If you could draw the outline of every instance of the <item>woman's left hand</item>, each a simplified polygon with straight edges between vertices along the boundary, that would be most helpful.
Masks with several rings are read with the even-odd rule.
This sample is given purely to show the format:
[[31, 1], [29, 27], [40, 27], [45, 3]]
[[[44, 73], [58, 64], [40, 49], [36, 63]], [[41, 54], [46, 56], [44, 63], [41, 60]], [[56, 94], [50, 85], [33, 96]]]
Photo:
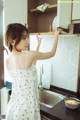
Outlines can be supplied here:
[[38, 35], [41, 35], [38, 33], [36, 37], [37, 39], [37, 45], [40, 46], [42, 38]]

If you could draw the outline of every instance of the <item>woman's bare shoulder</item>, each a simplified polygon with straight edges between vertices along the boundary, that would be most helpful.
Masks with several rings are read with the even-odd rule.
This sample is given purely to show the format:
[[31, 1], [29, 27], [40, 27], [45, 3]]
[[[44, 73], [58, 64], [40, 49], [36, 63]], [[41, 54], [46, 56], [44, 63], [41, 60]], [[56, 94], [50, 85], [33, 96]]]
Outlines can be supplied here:
[[26, 59], [31, 59], [29, 60], [33, 59], [33, 57], [35, 53], [35, 51], [26, 51], [21, 53], [21, 58]]
[[24, 51], [26, 52], [22, 52], [22, 56], [29, 56], [27, 55], [32, 56], [34, 55], [36, 51]]
[[35, 61], [33, 60], [34, 56], [33, 58], [35, 51], [24, 51], [26, 52], [22, 52], [21, 56], [23, 56], [21, 58], [23, 62], [23, 63], [27, 65], [27, 67], [31, 66], [31, 64]]

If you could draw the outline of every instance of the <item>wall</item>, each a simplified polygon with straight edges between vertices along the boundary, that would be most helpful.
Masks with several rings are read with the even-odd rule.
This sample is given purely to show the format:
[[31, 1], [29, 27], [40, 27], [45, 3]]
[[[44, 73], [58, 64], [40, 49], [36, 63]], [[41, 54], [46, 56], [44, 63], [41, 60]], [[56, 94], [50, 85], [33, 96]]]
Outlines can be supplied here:
[[[27, 5], [28, 0], [4, 0], [4, 33], [5, 31], [5, 30], [8, 24], [12, 23], [16, 23], [14, 22], [18, 23], [22, 23], [24, 26], [26, 22], [27, 25], [27, 18], [28, 14], [27, 16], [28, 12], [27, 6], [28, 4]], [[4, 66], [5, 70], [4, 68], [5, 72], [4, 77], [4, 81], [8, 80], [9, 81], [11, 82], [12, 81], [10, 76], [5, 67], [5, 63]], [[7, 56], [6, 51], [4, 53], [4, 62], [6, 60]]]
[[[0, 83], [1, 81], [4, 80], [4, 75], [3, 62], [3, 58], [4, 60], [3, 55], [3, 2], [4, 1], [0, 0], [0, 61], [1, 59], [0, 63]], [[1, 86], [1, 82], [0, 84], [0, 88]]]
[[54, 74], [53, 76], [52, 85], [53, 85], [66, 89], [76, 92], [77, 91], [78, 75], [79, 58], [79, 45], [80, 37], [74, 36], [76, 37], [72, 36], [63, 36], [65, 37], [61, 38], [61, 42], [59, 44], [58, 48], [57, 53], [54, 59], [53, 70]]
[[27, 13], [28, 8], [27, 10], [27, 4], [28, 0], [4, 0], [4, 15], [5, 21], [4, 19], [5, 25], [4, 27], [6, 28], [6, 26], [10, 23], [19, 22], [25, 25], [25, 22], [27, 25], [27, 15], [28, 11]]
[[[1, 59], [0, 64], [0, 83], [1, 85], [1, 81], [4, 80], [4, 76], [3, 78], [4, 74], [3, 63], [3, 2], [4, 1], [0, 0], [0, 61]], [[0, 114], [1, 112], [1, 88], [0, 90]], [[1, 87], [1, 86], [0, 85], [0, 87]]]
[[[56, 53], [54, 57], [47, 60], [38, 61], [37, 65], [38, 64], [52, 64], [51, 83], [51, 85], [59, 87], [65, 89], [72, 91], [77, 92], [78, 80], [79, 59], [79, 45], [80, 37], [76, 35], [61, 35], [59, 36], [59, 40], [58, 47]], [[52, 35], [48, 35], [46, 36], [42, 35], [42, 41], [40, 49], [40, 51], [45, 51], [43, 52], [50, 50], [50, 48], [51, 48], [54, 36]], [[35, 35], [33, 35], [30, 37], [31, 49], [34, 50], [36, 46], [35, 38], [36, 39]]]

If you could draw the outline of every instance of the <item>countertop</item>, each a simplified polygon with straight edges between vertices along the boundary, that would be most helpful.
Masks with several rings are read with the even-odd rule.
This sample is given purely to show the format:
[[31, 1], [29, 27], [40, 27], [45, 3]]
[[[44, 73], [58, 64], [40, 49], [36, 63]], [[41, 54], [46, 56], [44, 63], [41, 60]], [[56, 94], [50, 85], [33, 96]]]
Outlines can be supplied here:
[[43, 105], [41, 105], [41, 114], [46, 116], [47, 117], [52, 119], [50, 120], [80, 120], [80, 106], [78, 109], [72, 110], [68, 108], [65, 107], [65, 104], [63, 99], [62, 101], [53, 107], [51, 108], [49, 108]]
[[[55, 105], [54, 107], [50, 108], [47, 107], [43, 105], [42, 104], [40, 110], [41, 108], [41, 114], [51, 119], [52, 120], [80, 120], [80, 106], [78, 109], [74, 110], [69, 109], [65, 107], [64, 100], [62, 100], [62, 101]], [[6, 85], [8, 89], [11, 89], [12, 85], [12, 84], [7, 82]]]

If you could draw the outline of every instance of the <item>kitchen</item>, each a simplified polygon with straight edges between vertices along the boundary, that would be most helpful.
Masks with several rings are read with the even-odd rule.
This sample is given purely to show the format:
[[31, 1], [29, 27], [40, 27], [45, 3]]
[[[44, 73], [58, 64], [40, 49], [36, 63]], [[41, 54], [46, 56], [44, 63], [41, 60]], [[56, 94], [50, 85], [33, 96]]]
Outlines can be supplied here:
[[[79, 39], [80, 39], [78, 35], [75, 35], [80, 31], [74, 31], [71, 29], [70, 33], [62, 34], [60, 35], [58, 47], [55, 57], [45, 62], [45, 65], [44, 64], [43, 66], [44, 62], [43, 60], [42, 63], [38, 63], [38, 66], [41, 65], [43, 69], [48, 62], [48, 66], [46, 67], [50, 67], [49, 71], [50, 70], [52, 75], [48, 75], [48, 76], [44, 78], [46, 79], [50, 77], [51, 77], [51, 81], [48, 81], [49, 79], [47, 80], [48, 82], [48, 90], [50, 86], [51, 90], [53, 90], [57, 92], [61, 92], [65, 94], [78, 95], [79, 97], [79, 86], [78, 82], [79, 76], [79, 53], [80, 55], [79, 48]], [[4, 3], [5, 7], [5, 24], [4, 29], [9, 22], [14, 22], [18, 21], [19, 22], [27, 25], [29, 21], [28, 20], [28, 10], [26, 10], [28, 4], [26, 3], [29, 1], [24, 0], [24, 3], [23, 1], [19, 1], [16, 5], [14, 1], [14, 3], [10, 0], [9, 2], [5, 1]], [[62, 27], [68, 29], [68, 26], [71, 22], [71, 16], [70, 9], [72, 4], [69, 2], [68, 10], [65, 6], [65, 4], [68, 4], [66, 1], [64, 4], [60, 4], [60, 0], [58, 6], [59, 13], [58, 17], [59, 21], [59, 27]], [[47, 51], [50, 47], [52, 43], [52, 40], [53, 36], [51, 32], [50, 25], [48, 24], [49, 25], [44, 28], [44, 31], [42, 31], [43, 30], [39, 25], [39, 29], [40, 31], [37, 32], [40, 32], [41, 30], [42, 41], [40, 49], [41, 50]], [[75, 12], [80, 10], [77, 10], [76, 9], [76, 5], [74, 4], [73, 3], [74, 8], [73, 11], [74, 13], [72, 17], [74, 23], [79, 23], [80, 15], [78, 14], [74, 14], [77, 13]], [[21, 4], [21, 6], [20, 10], [16, 12], [16, 11], [18, 4]], [[34, 37], [35, 40], [35, 34], [31, 34], [31, 42]], [[11, 7], [11, 11], [10, 9], [10, 6], [13, 5], [15, 6], [14, 12]], [[52, 19], [53, 21], [52, 13], [50, 10], [51, 14], [51, 18], [50, 23]], [[37, 26], [30, 21], [33, 27], [34, 28], [34, 25]], [[80, 2], [77, 0], [76, 4], [80, 4]], [[40, 16], [40, 18], [43, 22], [43, 17]], [[1, 70], [0, 72], [2, 72], [2, 68], [4, 67], [0, 66]], [[46, 44], [47, 47], [43, 46], [43, 44]], [[65, 14], [63, 14], [63, 12], [65, 9]], [[32, 32], [36, 32], [36, 28], [35, 31], [30, 31]], [[51, 3], [53, 3], [53, 0], [51, 0]], [[21, 8], [23, 8], [23, 12], [22, 14], [22, 10]], [[43, 15], [46, 17], [47, 19], [47, 15]], [[47, 30], [49, 33], [46, 34]], [[35, 45], [35, 41], [34, 43], [33, 47]], [[32, 48], [31, 46], [31, 49], [34, 49], [34, 47]], [[35, 2], [34, 5], [36, 8]], [[80, 9], [78, 6], [77, 9]], [[30, 29], [30, 30], [34, 30], [35, 29]], [[54, 16], [56, 15], [54, 12]], [[75, 32], [74, 34], [73, 36], [73, 32]], [[3, 80], [1, 77], [0, 79]], [[44, 4], [45, 2], [45, 0], [44, 0]], [[47, 0], [46, 3], [48, 3]], [[50, 18], [49, 16], [48, 20]], [[45, 32], [45, 33], [42, 32], [46, 31]], [[3, 64], [1, 63], [0, 63], [1, 65]], [[8, 81], [7, 84], [9, 84]], [[46, 86], [44, 86], [45, 89]], [[49, 109], [46, 110], [49, 111]], [[74, 118], [70, 119], [72, 120]], [[34, 17], [33, 14], [32, 16]], [[62, 21], [65, 20], [64, 22]], [[32, 46], [32, 41], [31, 44]], [[40, 69], [39, 67], [38, 70]], [[13, 12], [13, 16], [12, 15]], [[30, 24], [29, 26], [31, 26]], [[0, 54], [1, 56], [1, 52]], [[45, 83], [43, 84], [45, 85]], [[75, 4], [75, 1], [74, 2]], [[61, 5], [63, 6], [60, 6]], [[2, 73], [1, 74], [2, 76]], [[51, 110], [50, 111], [51, 113]]]

